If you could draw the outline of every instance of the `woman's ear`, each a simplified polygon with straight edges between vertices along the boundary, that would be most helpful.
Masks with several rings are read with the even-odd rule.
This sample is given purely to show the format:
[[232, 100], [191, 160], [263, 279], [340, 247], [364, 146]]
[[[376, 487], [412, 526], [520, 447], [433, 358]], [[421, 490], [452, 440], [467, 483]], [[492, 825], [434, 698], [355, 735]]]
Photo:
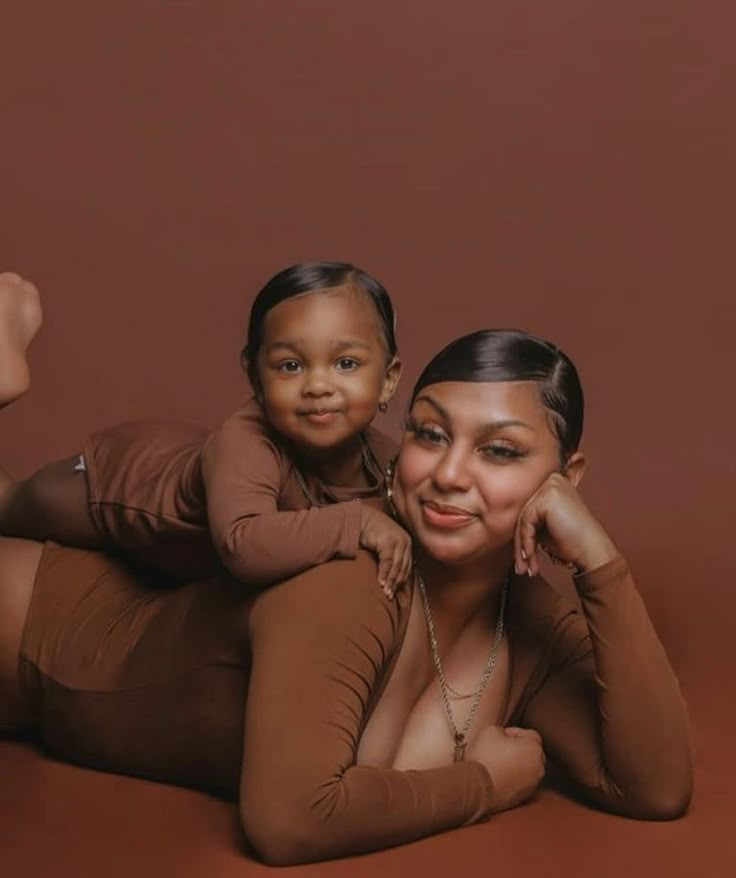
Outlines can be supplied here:
[[384, 411], [393, 396], [397, 385], [400, 378], [403, 366], [398, 356], [393, 356], [386, 367], [384, 375], [383, 385], [380, 396], [380, 403], [383, 407]]
[[584, 454], [580, 451], [576, 451], [568, 458], [562, 468], [562, 474], [572, 483], [574, 487], [577, 487], [583, 477], [586, 466], [586, 462]]

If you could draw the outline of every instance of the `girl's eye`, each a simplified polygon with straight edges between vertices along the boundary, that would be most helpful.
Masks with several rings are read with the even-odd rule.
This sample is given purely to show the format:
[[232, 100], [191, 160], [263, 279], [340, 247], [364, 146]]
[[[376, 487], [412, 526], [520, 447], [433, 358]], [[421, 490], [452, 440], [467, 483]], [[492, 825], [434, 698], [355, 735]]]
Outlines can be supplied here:
[[277, 366], [278, 371], [289, 373], [295, 373], [299, 371], [301, 367], [299, 362], [295, 360], [287, 360], [279, 363]]
[[357, 369], [360, 363], [354, 358], [350, 357], [343, 357], [337, 361], [337, 368], [341, 371], [351, 371]]
[[501, 443], [491, 443], [481, 448], [481, 452], [488, 458], [498, 461], [511, 461], [525, 456], [521, 451], [509, 445]]

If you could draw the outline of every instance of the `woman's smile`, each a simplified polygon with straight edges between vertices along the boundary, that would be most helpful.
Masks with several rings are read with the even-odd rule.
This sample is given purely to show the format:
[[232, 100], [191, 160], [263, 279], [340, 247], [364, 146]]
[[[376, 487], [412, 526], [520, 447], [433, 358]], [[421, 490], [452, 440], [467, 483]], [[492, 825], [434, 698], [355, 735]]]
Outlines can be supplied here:
[[511, 542], [516, 521], [529, 497], [559, 464], [559, 448], [538, 389], [534, 382], [443, 382], [424, 388], [413, 404], [396, 471], [395, 500], [399, 514], [427, 553], [439, 560], [456, 564], [491, 555]]
[[432, 500], [422, 500], [420, 503], [425, 521], [429, 526], [445, 529], [455, 529], [464, 527], [476, 519], [476, 515], [470, 511], [456, 506], [445, 504]]

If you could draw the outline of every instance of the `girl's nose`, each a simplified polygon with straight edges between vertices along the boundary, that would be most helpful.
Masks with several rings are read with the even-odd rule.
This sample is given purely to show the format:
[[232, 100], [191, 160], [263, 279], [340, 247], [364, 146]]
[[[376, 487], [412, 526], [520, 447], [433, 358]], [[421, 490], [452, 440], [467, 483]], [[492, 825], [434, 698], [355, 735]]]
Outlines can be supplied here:
[[311, 369], [306, 372], [302, 388], [302, 394], [309, 396], [321, 396], [333, 394], [334, 388], [329, 376], [323, 369]]

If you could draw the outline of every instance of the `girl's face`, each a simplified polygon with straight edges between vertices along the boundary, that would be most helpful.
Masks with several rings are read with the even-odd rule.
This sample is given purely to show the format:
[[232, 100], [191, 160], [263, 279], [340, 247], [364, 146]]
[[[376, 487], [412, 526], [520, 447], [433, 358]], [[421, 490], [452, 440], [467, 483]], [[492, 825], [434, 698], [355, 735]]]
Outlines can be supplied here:
[[309, 293], [287, 300], [274, 307], [265, 317], [262, 343], [257, 358], [261, 400], [271, 425], [307, 454], [338, 448], [353, 439], [372, 422], [379, 403], [390, 400], [399, 377], [401, 366], [397, 357], [389, 358], [375, 308], [367, 294], [344, 288]]
[[516, 521], [528, 499], [551, 473], [560, 469], [559, 443], [551, 428], [550, 417], [534, 381], [511, 382], [443, 382], [425, 387], [413, 402], [397, 463], [394, 486], [394, 498], [398, 513], [428, 555], [445, 564], [469, 564], [485, 560], [505, 548], [511, 548]]

